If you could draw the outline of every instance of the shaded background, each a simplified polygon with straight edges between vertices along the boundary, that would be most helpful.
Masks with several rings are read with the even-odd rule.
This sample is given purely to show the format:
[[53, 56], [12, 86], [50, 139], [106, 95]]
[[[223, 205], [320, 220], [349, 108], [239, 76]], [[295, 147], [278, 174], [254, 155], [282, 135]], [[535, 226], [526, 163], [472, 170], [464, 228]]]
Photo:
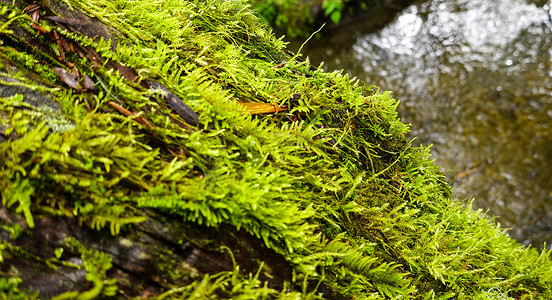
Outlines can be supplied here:
[[552, 26], [550, 14], [550, 3], [519, 0], [433, 0], [418, 2], [406, 8], [383, 27], [377, 25], [385, 16], [366, 18], [328, 32], [320, 39], [309, 42], [303, 51], [315, 66], [324, 61], [326, 70], [340, 69], [370, 84], [392, 91], [395, 98], [401, 101], [398, 110], [403, 122], [412, 124], [411, 138], [416, 137], [416, 144], [431, 145], [433, 157], [452, 184], [456, 198], [474, 199], [474, 207], [486, 210], [520, 242], [538, 247], [552, 243]]

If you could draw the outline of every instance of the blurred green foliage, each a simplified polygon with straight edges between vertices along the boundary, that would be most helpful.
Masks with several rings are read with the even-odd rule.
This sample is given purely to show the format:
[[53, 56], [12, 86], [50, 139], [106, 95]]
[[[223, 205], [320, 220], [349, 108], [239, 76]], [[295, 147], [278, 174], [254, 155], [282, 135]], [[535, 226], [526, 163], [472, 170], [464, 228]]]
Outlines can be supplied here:
[[352, 13], [355, 10], [370, 10], [376, 12], [384, 8], [387, 3], [386, 1], [372, 0], [250, 0], [252, 7], [259, 15], [262, 19], [283, 31], [288, 36], [293, 38], [302, 37], [307, 37], [319, 27], [324, 22], [340, 23], [343, 15]]

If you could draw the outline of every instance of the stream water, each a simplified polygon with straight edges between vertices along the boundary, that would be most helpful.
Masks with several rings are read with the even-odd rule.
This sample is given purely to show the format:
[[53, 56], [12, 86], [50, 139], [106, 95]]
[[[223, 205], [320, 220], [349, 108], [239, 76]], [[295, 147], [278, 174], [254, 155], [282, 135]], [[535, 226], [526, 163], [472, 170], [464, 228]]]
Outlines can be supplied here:
[[417, 137], [416, 143], [426, 145], [432, 144], [432, 156], [451, 182], [456, 198], [474, 199], [473, 206], [488, 211], [502, 227], [511, 228], [509, 234], [522, 243], [542, 247], [545, 241], [549, 247], [552, 242], [552, 24], [550, 13], [551, 0], [547, 4], [521, 0], [429, 0], [413, 4], [398, 14], [382, 28], [373, 28], [377, 20], [368, 18], [331, 31], [321, 39], [309, 42], [303, 51], [315, 66], [324, 60], [327, 70], [342, 69], [368, 83], [392, 91], [395, 98], [401, 101], [398, 110], [403, 122], [412, 124], [411, 137]]

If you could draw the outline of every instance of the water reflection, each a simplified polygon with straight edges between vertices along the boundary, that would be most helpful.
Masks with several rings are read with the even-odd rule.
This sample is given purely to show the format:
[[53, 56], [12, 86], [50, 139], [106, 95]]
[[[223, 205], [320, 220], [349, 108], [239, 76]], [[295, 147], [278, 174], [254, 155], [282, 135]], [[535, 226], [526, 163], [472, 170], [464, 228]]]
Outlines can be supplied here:
[[306, 50], [314, 64], [324, 60], [327, 69], [343, 69], [355, 76], [393, 92], [395, 97], [402, 101], [399, 107], [401, 118], [407, 123], [412, 123], [412, 136], [418, 136], [418, 143], [433, 144], [432, 153], [453, 184], [456, 198], [475, 198], [474, 205], [496, 215], [502, 226], [512, 228], [510, 234], [521, 242], [542, 246], [543, 242], [552, 243], [552, 28], [547, 4], [543, 7], [520, 0], [432, 0], [410, 6], [380, 31], [369, 33], [361, 26], [344, 28], [321, 40], [310, 44]]

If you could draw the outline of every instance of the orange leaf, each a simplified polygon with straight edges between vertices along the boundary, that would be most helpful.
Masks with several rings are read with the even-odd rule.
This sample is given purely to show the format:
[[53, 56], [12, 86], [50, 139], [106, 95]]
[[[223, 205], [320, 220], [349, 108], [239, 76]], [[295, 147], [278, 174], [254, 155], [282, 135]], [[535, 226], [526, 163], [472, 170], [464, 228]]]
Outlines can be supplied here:
[[277, 113], [288, 110], [286, 106], [281, 107], [276, 104], [264, 103], [253, 103], [237, 102], [237, 104], [245, 109], [248, 113], [253, 114], [254, 114]]

